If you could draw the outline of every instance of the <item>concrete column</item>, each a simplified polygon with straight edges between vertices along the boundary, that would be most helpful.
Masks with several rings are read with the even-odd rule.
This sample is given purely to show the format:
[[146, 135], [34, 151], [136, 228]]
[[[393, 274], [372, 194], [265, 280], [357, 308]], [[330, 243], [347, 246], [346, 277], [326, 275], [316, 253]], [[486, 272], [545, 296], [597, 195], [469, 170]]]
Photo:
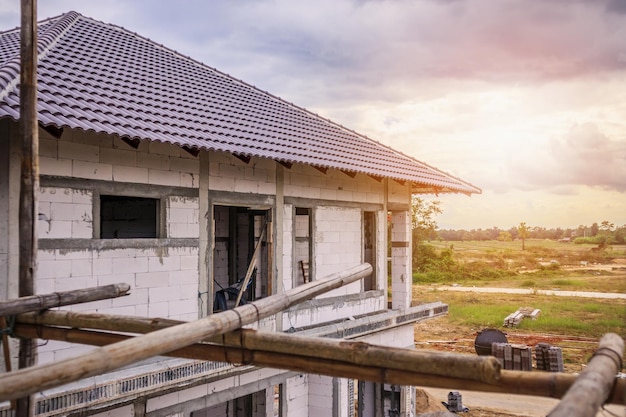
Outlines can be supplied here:
[[200, 170], [199, 171], [199, 208], [198, 212], [199, 220], [199, 287], [198, 314], [200, 319], [212, 313], [213, 293], [212, 274], [209, 274], [209, 266], [212, 265], [212, 249], [209, 242], [213, 242], [213, 239], [209, 239], [210, 233], [213, 231], [212, 222], [213, 217], [212, 206], [209, 201], [209, 155], [207, 151], [201, 151], [199, 157]]
[[[19, 211], [21, 145], [18, 124], [7, 119], [0, 120], [0, 299], [10, 299], [18, 297], [19, 283]], [[12, 369], [17, 369], [17, 363], [18, 339], [11, 338], [9, 343], [12, 354]], [[0, 361], [0, 370], [4, 370], [4, 361]]]
[[[273, 264], [272, 269], [274, 273], [271, 279], [272, 286], [271, 295], [281, 293], [283, 290], [284, 269], [282, 256], [283, 252], [284, 210], [284, 167], [276, 162], [276, 198], [273, 216], [273, 241], [274, 243], [272, 261]], [[283, 313], [280, 312], [275, 315], [276, 328], [279, 332], [283, 330]]]
[[401, 394], [400, 415], [402, 417], [415, 417], [415, 387], [409, 386], [402, 386], [400, 394]]
[[411, 239], [411, 217], [409, 211], [392, 211], [391, 261], [392, 291], [392, 309], [396, 310], [410, 307], [412, 296], [412, 278]]
[[9, 255], [9, 195], [10, 191], [9, 182], [9, 173], [10, 163], [9, 152], [10, 147], [9, 134], [9, 123], [6, 119], [0, 122], [0, 152], [0, 299], [8, 299], [8, 293], [9, 281], [8, 277], [9, 265], [8, 259]]

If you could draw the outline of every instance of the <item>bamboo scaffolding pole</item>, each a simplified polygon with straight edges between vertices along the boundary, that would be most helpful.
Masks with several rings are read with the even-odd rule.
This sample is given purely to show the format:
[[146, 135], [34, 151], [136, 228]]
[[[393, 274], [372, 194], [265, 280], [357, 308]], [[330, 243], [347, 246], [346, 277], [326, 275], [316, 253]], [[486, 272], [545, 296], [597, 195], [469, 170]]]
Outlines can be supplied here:
[[[167, 356], [191, 359], [247, 364], [336, 377], [353, 378], [375, 382], [401, 385], [424, 386], [449, 389], [461, 389], [487, 392], [517, 394], [556, 398], [562, 398], [576, 381], [576, 375], [563, 373], [514, 371], [502, 370], [499, 379], [493, 383], [458, 377], [418, 372], [407, 369], [404, 363], [397, 363], [391, 360], [378, 366], [371, 365], [366, 358], [352, 361], [352, 352], [348, 351], [342, 360], [336, 352], [327, 358], [321, 352], [314, 357], [295, 353], [283, 353], [267, 350], [252, 350], [244, 347], [199, 343], [166, 353]], [[102, 332], [23, 324], [17, 323], [15, 331], [28, 336], [43, 337], [47, 339], [100, 346], [124, 340], [133, 336]], [[606, 403], [626, 404], [626, 380], [615, 378], [615, 383]], [[226, 335], [226, 339], [254, 340], [256, 332], [246, 330], [242, 332], [236, 331]], [[338, 349], [342, 349], [343, 342], [337, 342]], [[296, 341], [300, 337], [296, 336], [289, 340]], [[467, 355], [455, 355], [461, 357]]]
[[147, 334], [102, 347], [70, 359], [16, 371], [0, 377], [0, 401], [16, 398], [116, 369], [134, 362], [176, 350], [208, 338], [234, 330], [286, 309], [293, 305], [360, 279], [372, 273], [372, 267], [368, 264], [363, 264], [333, 275], [321, 280], [312, 282], [266, 298], [192, 322], [158, 330]]
[[[22, 323], [112, 331], [116, 332], [145, 333], [182, 323], [174, 320], [142, 318], [127, 316], [65, 311], [47, 311], [38, 314], [28, 313], [16, 317], [16, 323]], [[502, 371], [498, 386], [504, 387], [502, 392], [560, 398], [575, 381], [575, 375], [560, 373], [520, 372]], [[611, 392], [609, 402], [616, 404], [626, 404], [626, 380], [617, 380], [616, 388]], [[226, 334], [225, 336], [215, 337], [204, 340], [214, 343], [222, 343], [226, 338], [231, 344], [239, 346], [240, 336]], [[260, 332], [245, 337], [248, 341], [245, 348], [254, 348], [253, 339], [262, 339], [264, 334]], [[291, 339], [291, 335], [279, 335], [275, 337], [286, 338], [285, 345], [296, 339]], [[499, 392], [492, 385], [483, 390], [490, 392]], [[76, 343], [90, 344], [87, 339]], [[460, 389], [467, 388], [463, 386], [456, 386]], [[301, 348], [293, 349], [297, 352]], [[618, 385], [622, 387], [620, 392]], [[279, 348], [274, 348], [279, 352]]]
[[239, 306], [244, 292], [245, 292], [254, 270], [256, 261], [262, 245], [263, 238], [265, 234], [267, 226], [267, 217], [265, 217], [264, 220], [260, 235], [247, 269], [244, 280], [238, 293], [234, 306], [237, 307]]
[[[37, 264], [37, 232], [36, 225], [38, 212], [37, 203], [37, 191], [39, 187], [39, 148], [37, 106], [37, 0], [21, 0], [20, 5], [21, 28], [20, 33], [20, 129], [22, 138], [20, 187], [19, 202], [19, 278], [18, 293], [20, 297], [34, 294], [34, 276]], [[34, 339], [21, 339], [19, 344], [18, 367], [22, 369], [31, 367], [36, 364], [37, 351]], [[34, 403], [29, 395], [17, 399], [15, 417], [25, 417], [34, 415]]]
[[26, 296], [10, 300], [4, 300], [0, 301], [0, 316], [9, 316], [51, 308], [113, 298], [127, 295], [130, 290], [130, 285], [122, 283], [103, 286], [82, 289], [59, 292], [48, 294]]
[[599, 409], [606, 401], [614, 387], [616, 373], [621, 372], [624, 349], [624, 341], [617, 334], [606, 334], [602, 338], [597, 349], [587, 366], [564, 396], [561, 402], [549, 413], [547, 417], [576, 417], [595, 416]]
[[[305, 358], [309, 360], [322, 359], [384, 369], [388, 368], [409, 371], [424, 374], [445, 376], [492, 383], [496, 383], [500, 374], [501, 366], [495, 357], [484, 357], [472, 355], [457, 355], [448, 353], [380, 346], [360, 342], [300, 336], [281, 333], [262, 332], [251, 330], [237, 330], [212, 339], [222, 339], [223, 345], [193, 345], [209, 350], [216, 346], [220, 351], [225, 346], [236, 351], [246, 350], [253, 359], [258, 352], [267, 352], [276, 356], [286, 355]], [[92, 344], [89, 339], [91, 334], [94, 338], [107, 333], [82, 331], [74, 329], [64, 329], [34, 325], [17, 325], [18, 333], [24, 336], [66, 341], [75, 343]], [[183, 348], [169, 355], [185, 355], [184, 357], [195, 359], [206, 359], [206, 357], [193, 357], [193, 349]], [[246, 356], [237, 362], [251, 362], [263, 366], [268, 364], [258, 363]], [[208, 360], [223, 360], [210, 358]]]

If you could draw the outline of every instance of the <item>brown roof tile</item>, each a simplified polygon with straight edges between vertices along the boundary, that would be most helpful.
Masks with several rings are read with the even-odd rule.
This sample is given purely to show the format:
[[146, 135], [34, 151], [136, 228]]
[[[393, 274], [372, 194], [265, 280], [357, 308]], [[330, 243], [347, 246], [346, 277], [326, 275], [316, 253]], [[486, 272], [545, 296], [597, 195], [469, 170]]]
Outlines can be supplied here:
[[[480, 193], [480, 189], [346, 128], [334, 123], [124, 29], [71, 12], [39, 23], [38, 99], [40, 123], [106, 133], [134, 139], [168, 142], [189, 148], [229, 152], [241, 155], [269, 158], [282, 162], [307, 164], [324, 168], [331, 168], [411, 182], [430, 191]], [[7, 117], [17, 120], [19, 116], [19, 33], [18, 29], [0, 33], [0, 118]]]

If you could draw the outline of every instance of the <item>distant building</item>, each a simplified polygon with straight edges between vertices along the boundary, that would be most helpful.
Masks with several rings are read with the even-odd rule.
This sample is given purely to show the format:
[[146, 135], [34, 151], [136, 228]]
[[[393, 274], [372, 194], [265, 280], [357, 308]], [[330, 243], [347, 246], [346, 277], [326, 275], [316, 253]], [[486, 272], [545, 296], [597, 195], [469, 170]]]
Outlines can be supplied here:
[[[421, 307], [411, 307], [411, 235], [410, 198], [413, 193], [480, 193], [478, 188], [122, 28], [71, 12], [39, 23], [38, 108], [40, 131], [39, 249], [35, 291], [40, 294], [124, 282], [131, 285], [131, 296], [72, 306], [72, 310], [192, 321], [229, 306], [222, 289], [234, 285], [245, 274], [257, 244], [262, 249], [253, 264], [257, 271], [245, 297], [249, 301], [265, 297], [368, 261], [374, 268], [372, 276], [256, 323], [258, 329], [359, 340], [396, 347], [413, 347], [413, 325]], [[37, 397], [37, 415], [176, 416], [353, 416], [357, 397], [360, 416], [387, 416], [392, 408], [405, 417], [413, 414], [414, 389], [271, 369], [158, 357], [128, 368], [40, 393]], [[0, 299], [17, 297], [19, 160], [19, 30], [0, 33]], [[83, 345], [40, 341], [39, 363], [58, 361], [92, 349]], [[387, 217], [391, 219], [391, 260], [388, 272]], [[392, 283], [388, 300], [387, 277], [390, 271]], [[445, 305], [426, 314], [443, 314]]]

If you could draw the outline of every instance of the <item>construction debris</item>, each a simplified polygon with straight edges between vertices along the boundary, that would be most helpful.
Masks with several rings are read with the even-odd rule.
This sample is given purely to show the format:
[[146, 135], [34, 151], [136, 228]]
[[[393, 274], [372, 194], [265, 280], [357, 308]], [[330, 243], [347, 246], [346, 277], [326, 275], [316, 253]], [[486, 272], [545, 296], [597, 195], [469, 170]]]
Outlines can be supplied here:
[[514, 327], [520, 324], [523, 319], [528, 317], [532, 319], [532, 320], [536, 320], [540, 314], [541, 310], [530, 307], [520, 307], [516, 312], [512, 313], [505, 318], [503, 325], [505, 327]]

